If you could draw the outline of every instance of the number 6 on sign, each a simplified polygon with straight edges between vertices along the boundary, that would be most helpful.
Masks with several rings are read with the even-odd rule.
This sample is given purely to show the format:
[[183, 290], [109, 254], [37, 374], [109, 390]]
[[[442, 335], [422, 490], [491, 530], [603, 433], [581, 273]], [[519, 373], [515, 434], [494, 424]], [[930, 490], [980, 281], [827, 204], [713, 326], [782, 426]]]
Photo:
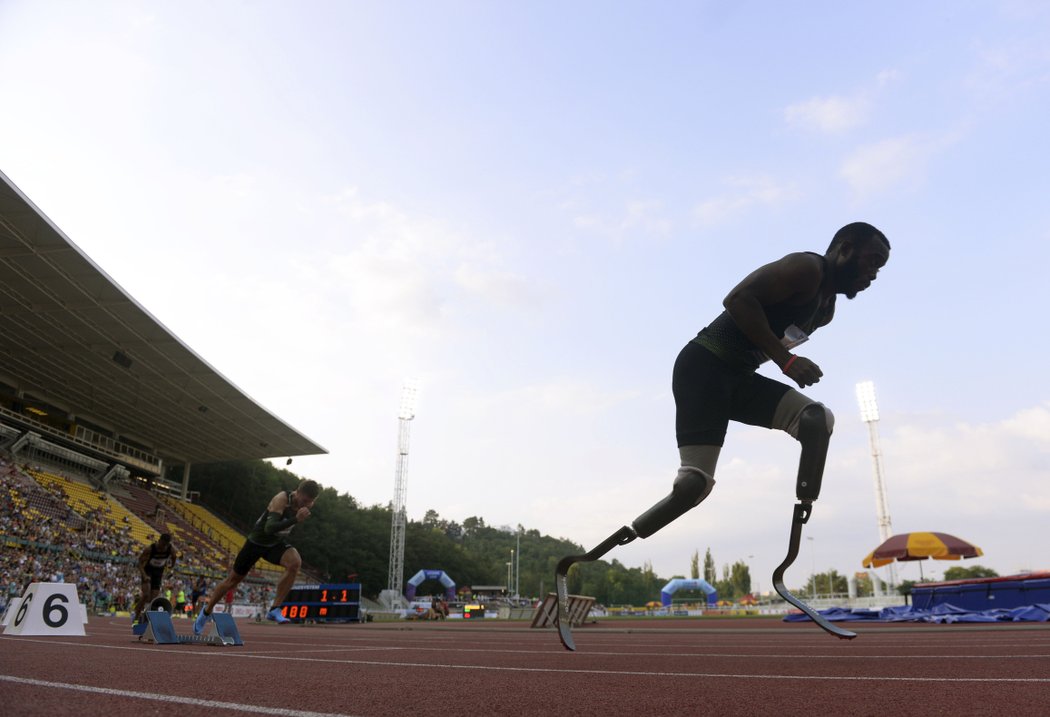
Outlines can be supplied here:
[[4, 635], [85, 635], [82, 616], [75, 585], [68, 583], [32, 583], [24, 594], [13, 618], [4, 630]]

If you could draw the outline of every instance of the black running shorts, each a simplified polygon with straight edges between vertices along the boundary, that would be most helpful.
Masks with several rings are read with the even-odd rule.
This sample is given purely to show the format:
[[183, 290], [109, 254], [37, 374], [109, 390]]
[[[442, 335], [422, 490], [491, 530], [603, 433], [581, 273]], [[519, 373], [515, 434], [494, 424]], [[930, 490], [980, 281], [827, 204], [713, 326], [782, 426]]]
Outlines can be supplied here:
[[674, 365], [672, 385], [676, 406], [676, 433], [678, 446], [697, 445], [723, 445], [729, 421], [770, 428], [777, 405], [790, 387], [744, 368], [734, 368], [697, 343], [691, 341], [682, 349]]
[[280, 565], [281, 558], [285, 551], [293, 547], [285, 542], [280, 542], [272, 546], [262, 546], [247, 539], [244, 545], [235, 558], [233, 569], [238, 575], [246, 576], [258, 560], [262, 558], [275, 565]]

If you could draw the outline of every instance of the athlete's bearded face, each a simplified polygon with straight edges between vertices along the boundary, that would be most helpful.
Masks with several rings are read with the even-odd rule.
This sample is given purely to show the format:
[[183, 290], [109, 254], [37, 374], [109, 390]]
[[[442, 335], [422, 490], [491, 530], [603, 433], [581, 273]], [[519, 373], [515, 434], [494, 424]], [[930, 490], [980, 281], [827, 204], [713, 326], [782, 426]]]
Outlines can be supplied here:
[[876, 239], [872, 239], [856, 247], [852, 248], [846, 256], [846, 260], [838, 269], [841, 290], [846, 296], [848, 300], [856, 297], [858, 293], [868, 288], [875, 280], [879, 270], [888, 262], [889, 250], [882, 242]]

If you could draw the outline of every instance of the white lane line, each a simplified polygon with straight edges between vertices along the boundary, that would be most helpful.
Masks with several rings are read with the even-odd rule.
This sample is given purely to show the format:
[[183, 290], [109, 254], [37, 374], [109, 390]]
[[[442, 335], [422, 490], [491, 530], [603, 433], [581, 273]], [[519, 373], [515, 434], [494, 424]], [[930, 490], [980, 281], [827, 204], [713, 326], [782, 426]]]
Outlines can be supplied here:
[[[809, 675], [778, 675], [762, 674], [678, 672], [622, 670], [544, 668], [441, 664], [427, 663], [392, 662], [361, 660], [342, 660], [318, 658], [291, 658], [292, 661], [314, 662], [391, 667], [492, 671], [557, 674], [582, 674], [596, 676], [674, 677], [786, 680], [877, 681], [904, 682], [975, 683], [1050, 683], [1050, 678], [971, 678], [923, 677], [841, 676]], [[283, 660], [283, 657], [251, 656], [245, 658]]]
[[[1049, 639], [1026, 634], [1032, 639], [1005, 641], [1010, 638], [988, 636], [983, 639], [970, 633], [951, 634], [950, 648], [973, 647], [981, 648], [1000, 647], [1044, 647], [1050, 644]], [[419, 634], [406, 630], [397, 634], [383, 635], [395, 643], [384, 645], [384, 649], [447, 650], [441, 644], [461, 644], [461, 640], [429, 634], [426, 641], [434, 647], [422, 647], [418, 645]], [[660, 652], [652, 654], [665, 654], [669, 643], [664, 641], [624, 640], [625, 635], [616, 633], [592, 633], [587, 636], [591, 644], [609, 649], [621, 645], [627, 645], [633, 648], [661, 648]], [[311, 639], [309, 635], [282, 635], [282, 639], [252, 636], [252, 643], [255, 647], [270, 644], [282, 650], [288, 647], [325, 647], [330, 648], [339, 643]], [[736, 636], [690, 634], [685, 641], [675, 642], [676, 647], [689, 647], [701, 643], [711, 648], [718, 648], [723, 643], [736, 643]], [[903, 646], [913, 646], [915, 640], [901, 638], [929, 639], [929, 633], [910, 635], [883, 635], [864, 633], [866, 640], [864, 647], [887, 647], [886, 638], [903, 642]], [[562, 652], [555, 640], [556, 649], [549, 650], [534, 643], [541, 641], [550, 641], [555, 634], [553, 630], [546, 634], [529, 634], [519, 635], [535, 647], [537, 652]], [[826, 637], [811, 638], [791, 635], [792, 645], [802, 649], [817, 648], [827, 643]], [[785, 640], [763, 640], [759, 641], [748, 641], [748, 645], [761, 649], [763, 645], [782, 649], [785, 645]], [[380, 639], [371, 635], [346, 635], [342, 636], [350, 645]], [[642, 629], [630, 634], [633, 638], [641, 637]], [[477, 643], [484, 644], [491, 640], [478, 638]], [[122, 632], [102, 629], [99, 633]], [[490, 641], [504, 642], [505, 638]], [[483, 638], [497, 638], [494, 634]], [[480, 647], [472, 649], [483, 650], [488, 648]], [[867, 638], [877, 638], [869, 643]], [[515, 654], [519, 650], [507, 650]], [[756, 655], [764, 655], [768, 653], [760, 652]], [[370, 648], [375, 646], [363, 645]]]
[[[215, 656], [221, 655], [233, 659], [279, 660], [290, 663], [297, 662], [386, 667], [463, 670], [551, 674], [577, 674], [598, 676], [725, 678], [730, 679], [826, 681], [862, 681], [941, 683], [1017, 683], [1050, 684], [1050, 678], [1005, 678], [959, 677], [851, 676], [727, 673], [557, 668], [441, 664], [437, 663], [295, 657], [282, 655], [260, 655], [224, 649], [220, 652], [215, 650], [185, 652], [186, 655]], [[154, 652], [172, 655], [173, 651], [163, 648], [141, 648], [91, 644], [22, 638], [29, 642], [38, 642], [54, 645], [58, 644], [92, 649], [137, 650], [141, 652]]]
[[[622, 642], [624, 646], [641, 647], [660, 645], [666, 648], [659, 651], [609, 650], [617, 644], [598, 640], [595, 645], [605, 649], [585, 649], [587, 655], [638, 657], [672, 657], [746, 658], [763, 657], [782, 659], [917, 659], [987, 659], [991, 660], [1040, 659], [1050, 658], [1050, 654], [938, 654], [906, 655], [898, 653], [878, 654], [812, 653], [804, 651], [793, 653], [757, 651], [751, 653], [699, 651], [693, 652], [681, 651], [669, 652], [666, 645]], [[274, 640], [252, 640], [252, 645], [262, 649], [238, 650], [242, 654], [283, 654], [340, 652], [399, 651], [418, 653], [427, 652], [456, 653], [509, 654], [517, 655], [528, 654], [565, 654], [565, 649], [558, 645], [550, 647], [518, 649], [478, 647], [474, 648], [412, 645], [366, 644], [357, 644], [356, 640], [366, 638], [355, 638], [350, 644], [344, 645], [334, 642], [299, 642], [287, 643]], [[983, 648], [996, 647], [1048, 647], [1042, 641], [1009, 643], [981, 643], [974, 646]], [[850, 649], [877, 649], [881, 646], [851, 644]], [[265, 649], [265, 644], [274, 644], [273, 650]], [[776, 647], [784, 647], [782, 642]], [[882, 645], [883, 650], [890, 646]]]
[[[867, 659], [875, 660], [890, 659], [940, 660], [951, 659], [1015, 660], [1050, 658], [1050, 654], [938, 654], [906, 655], [897, 653], [881, 654], [812, 653], [806, 652], [791, 653], [758, 651], [751, 653], [729, 652], [707, 652], [608, 650], [609, 645], [604, 643], [603, 650], [587, 649], [584, 654], [592, 656], [714, 658], [735, 658], [748, 659], [757, 657], [783, 659], [850, 659], [854, 660]], [[341, 646], [330, 643], [297, 643], [269, 649], [238, 650], [240, 655], [295, 654], [312, 654], [342, 652], [362, 652], [379, 651], [423, 653], [423, 652], [501, 654], [524, 655], [539, 655], [564, 654], [565, 650], [561, 646], [538, 649], [472, 648], [430, 647], [426, 646], [356, 645]], [[1013, 647], [1031, 647], [1031, 645], [1016, 643]], [[253, 646], [259, 641], [252, 641]]]
[[[404, 647], [362, 647], [356, 646], [352, 647], [300, 648], [298, 646], [290, 649], [274, 650], [249, 650], [241, 652], [240, 654], [265, 656], [271, 654], [285, 655], [286, 654], [318, 654], [323, 653], [388, 651], [397, 652], [415, 652], [415, 649]], [[443, 651], [447, 654], [448, 651]]]
[[[755, 652], [751, 653], [727, 652], [648, 652], [593, 650], [585, 650], [586, 656], [623, 657], [629, 658], [643, 657], [715, 658], [736, 659], [772, 658], [776, 659], [883, 660], [903, 659], [928, 660], [963, 659], [992, 660], [1050, 659], [1050, 654], [985, 654], [981, 655], [937, 654], [915, 655], [887, 654], [828, 654]], [[291, 648], [268, 650], [252, 650], [238, 651], [240, 655], [258, 655], [277, 654], [281, 655], [350, 652], [409, 652], [413, 653], [436, 652], [446, 655], [468, 653], [526, 655], [560, 655], [565, 653], [564, 648], [539, 650], [488, 649], [484, 648], [446, 648], [367, 646], [310, 648], [305, 646]]]
[[54, 689], [64, 689], [80, 692], [146, 700], [243, 712], [284, 717], [351, 717], [347, 715], [253, 705], [201, 699], [188, 697], [106, 688], [75, 684], [46, 681], [0, 674], [0, 681]]
[[[1030, 655], [909, 655], [892, 654], [886, 655], [864, 655], [758, 652], [628, 652], [604, 650], [587, 650], [585, 654], [606, 657], [714, 657], [728, 659], [753, 659], [757, 657], [768, 657], [774, 659], [960, 659], [1050, 659], [1050, 653]], [[297, 647], [291, 649], [275, 650], [245, 650], [239, 655], [302, 655], [316, 655], [335, 652], [438, 652], [444, 655], [451, 653], [460, 654], [510, 655], [565, 655], [565, 649], [535, 650], [502, 650], [474, 648], [395, 648], [389, 647], [307, 648]]]

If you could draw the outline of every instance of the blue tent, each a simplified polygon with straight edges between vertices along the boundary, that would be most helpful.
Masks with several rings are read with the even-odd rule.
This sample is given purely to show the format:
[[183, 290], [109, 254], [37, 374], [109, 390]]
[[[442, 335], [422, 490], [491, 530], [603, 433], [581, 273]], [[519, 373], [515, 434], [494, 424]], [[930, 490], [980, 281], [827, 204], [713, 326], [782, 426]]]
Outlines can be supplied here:
[[708, 605], [713, 605], [717, 603], [717, 593], [714, 587], [706, 581], [702, 579], [672, 579], [661, 591], [661, 604], [666, 607], [671, 605], [672, 599], [672, 595], [679, 590], [702, 590], [706, 595]]

